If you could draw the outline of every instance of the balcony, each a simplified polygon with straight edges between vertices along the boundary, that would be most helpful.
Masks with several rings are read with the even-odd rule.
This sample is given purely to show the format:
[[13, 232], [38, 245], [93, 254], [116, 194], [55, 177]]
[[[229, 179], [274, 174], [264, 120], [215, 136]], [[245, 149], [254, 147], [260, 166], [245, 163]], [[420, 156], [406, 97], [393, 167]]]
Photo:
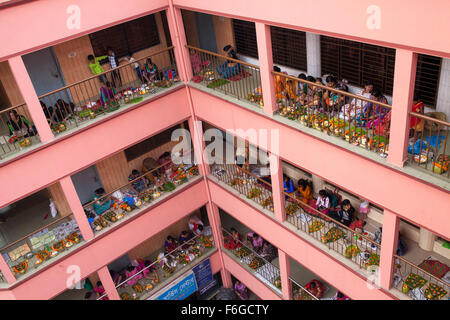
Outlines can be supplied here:
[[[18, 66], [4, 62], [0, 64], [0, 101], [3, 107], [0, 111], [0, 161], [5, 162], [42, 145], [38, 130], [48, 129], [35, 127], [32, 116], [22, 96], [23, 85], [17, 85], [31, 80], [50, 130], [45, 136], [53, 134], [53, 139], [46, 138], [44, 145], [100, 123], [140, 106], [179, 88], [181, 84], [170, 37], [166, 38], [168, 31], [166, 15], [164, 11], [127, 22], [27, 54], [22, 57], [29, 79], [14, 79], [24, 75], [18, 73]], [[116, 43], [114, 50], [115, 63], [111, 64], [107, 57], [107, 43]], [[87, 57], [92, 55], [98, 57], [88, 61]], [[28, 100], [35, 99], [27, 96]]]
[[[223, 226], [222, 231], [224, 239], [224, 250], [230, 257], [241, 265], [246, 270], [252, 274], [259, 280], [281, 297], [282, 295], [281, 289], [282, 289], [281, 279], [278, 256], [278, 249], [265, 240], [262, 242], [267, 244], [260, 247], [255, 247], [247, 236], [254, 232], [221, 210], [221, 222]], [[326, 300], [332, 299], [336, 293], [335, 289], [312, 272], [290, 258], [289, 260], [290, 266], [290, 272], [289, 281], [291, 282], [292, 296], [294, 300], [317, 300], [321, 299]], [[320, 293], [317, 297], [305, 288], [314, 278], [323, 284], [324, 291]]]
[[[17, 280], [23, 280], [40, 271], [78, 249], [86, 243], [80, 233], [78, 225], [69, 207], [59, 184], [54, 184], [48, 188], [40, 191], [3, 209], [1, 231], [3, 244], [0, 251]], [[54, 210], [49, 210], [49, 197], [53, 206]]]

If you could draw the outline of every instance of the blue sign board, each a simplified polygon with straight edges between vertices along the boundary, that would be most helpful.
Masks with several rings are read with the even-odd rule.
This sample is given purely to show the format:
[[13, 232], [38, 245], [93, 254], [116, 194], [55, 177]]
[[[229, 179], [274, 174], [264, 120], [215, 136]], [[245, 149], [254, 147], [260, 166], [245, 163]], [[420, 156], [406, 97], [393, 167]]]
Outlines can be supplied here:
[[186, 275], [178, 279], [172, 283], [168, 289], [163, 293], [153, 300], [182, 300], [186, 298], [198, 290], [198, 289], [194, 273], [191, 271]]
[[197, 284], [199, 290], [203, 289], [204, 287], [209, 286], [212, 281], [214, 281], [210, 262], [209, 258], [204, 261], [198, 265], [193, 268], [193, 270]]

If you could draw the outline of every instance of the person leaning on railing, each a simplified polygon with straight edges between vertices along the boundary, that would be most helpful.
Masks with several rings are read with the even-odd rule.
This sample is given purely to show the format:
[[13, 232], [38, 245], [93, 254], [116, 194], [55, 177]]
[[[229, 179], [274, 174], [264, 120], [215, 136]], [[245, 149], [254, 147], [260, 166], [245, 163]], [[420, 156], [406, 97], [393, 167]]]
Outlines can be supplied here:
[[36, 135], [37, 131], [33, 125], [27, 120], [25, 116], [21, 115], [15, 110], [11, 110], [9, 113], [9, 119], [6, 123], [8, 127], [10, 136], [21, 137], [31, 137]]
[[[236, 75], [241, 73], [241, 65], [233, 60], [229, 60], [227, 59], [223, 64], [218, 66], [217, 69], [218, 73], [225, 79], [227, 79], [231, 78]], [[233, 59], [238, 60], [240, 60], [239, 59], [234, 49], [233, 49], [231, 45], [226, 45], [223, 49], [227, 56]]]
[[[103, 67], [100, 65], [100, 61], [104, 60], [108, 58], [106, 55], [98, 57], [94, 57], [94, 55], [90, 54], [87, 58], [89, 63], [89, 67], [91, 71], [94, 75], [97, 75], [103, 73], [104, 71]], [[105, 74], [101, 75], [99, 75], [98, 78], [100, 82], [104, 83], [108, 80]]]

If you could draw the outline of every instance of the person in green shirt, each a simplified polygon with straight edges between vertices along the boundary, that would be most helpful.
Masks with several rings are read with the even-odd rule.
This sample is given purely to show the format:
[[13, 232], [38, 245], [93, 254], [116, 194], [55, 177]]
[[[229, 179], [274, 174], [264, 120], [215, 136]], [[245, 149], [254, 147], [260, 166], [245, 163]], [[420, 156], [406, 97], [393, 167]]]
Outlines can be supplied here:
[[[100, 61], [108, 58], [108, 56], [93, 57], [95, 56], [93, 55], [88, 55], [89, 67], [94, 75], [96, 75], [104, 72], [104, 71], [103, 67], [99, 64]], [[100, 82], [105, 83], [108, 81], [108, 80], [105, 74], [101, 75], [99, 77]]]

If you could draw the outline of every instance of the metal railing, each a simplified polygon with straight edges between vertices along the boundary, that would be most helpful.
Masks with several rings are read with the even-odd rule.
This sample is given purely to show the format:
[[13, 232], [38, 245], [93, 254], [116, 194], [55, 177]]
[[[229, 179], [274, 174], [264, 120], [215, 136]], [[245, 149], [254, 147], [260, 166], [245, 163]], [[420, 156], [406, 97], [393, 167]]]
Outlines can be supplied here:
[[[151, 292], [155, 292], [155, 287], [161, 283], [161, 278], [169, 279], [172, 275], [186, 266], [196, 261], [204, 254], [206, 249], [214, 248], [214, 240], [210, 237], [206, 237], [203, 235], [197, 235], [164, 255], [148, 265], [115, 286], [118, 291], [131, 287], [134, 293], [122, 292], [120, 294], [122, 300], [136, 300], [146, 296]], [[153, 274], [155, 280], [151, 280], [144, 277], [147, 272], [155, 272], [157, 275]], [[176, 265], [172, 267], [170, 263], [165, 264], [165, 261], [176, 261]], [[188, 252], [194, 255], [195, 258], [191, 260], [187, 256]], [[99, 300], [107, 296], [107, 293], [97, 298]], [[164, 273], [163, 277], [157, 273], [162, 270]], [[205, 244], [207, 240], [210, 245], [206, 246]], [[186, 247], [192, 245], [192, 250]]]
[[242, 168], [234, 164], [213, 164], [211, 168], [211, 173], [220, 181], [232, 187], [240, 193], [258, 204], [264, 208], [273, 212], [274, 210], [273, 203], [272, 188], [270, 183]]
[[22, 104], [10, 107], [0, 111], [0, 159], [15, 152], [17, 152], [35, 143], [39, 143], [40, 141], [38, 133], [34, 125], [26, 104]]
[[[106, 115], [117, 110], [122, 106], [137, 103], [161, 89], [169, 87], [178, 80], [177, 68], [175, 64], [173, 47], [169, 47], [157, 52], [124, 64], [117, 67], [45, 94], [39, 97], [43, 111], [52, 130], [56, 135], [65, 131], [73, 129], [84, 123], [93, 119], [100, 115]], [[153, 64], [160, 67], [153, 70]]]
[[[247, 245], [246, 242], [243, 242], [238, 239], [234, 238], [233, 239], [240, 244], [239, 248], [231, 250], [224, 248], [224, 250], [229, 251], [233, 254], [240, 259], [240, 263], [247, 266], [252, 270], [253, 274], [263, 281], [269, 283], [274, 287], [281, 291], [281, 281], [277, 282], [280, 276], [280, 271], [278, 267], [274, 266], [271, 262], [267, 260], [260, 254], [253, 250], [250, 245]], [[227, 238], [233, 237], [231, 233], [222, 227], [222, 233], [225, 243]]]
[[448, 139], [450, 123], [415, 112], [410, 112], [411, 118], [411, 131], [412, 136], [409, 141], [408, 148], [408, 162], [418, 166], [435, 174], [439, 175], [448, 179], [450, 176], [450, 172], [448, 168], [450, 160], [449, 152]]
[[318, 298], [311, 293], [305, 288], [299, 284], [294, 280], [290, 277], [289, 279], [291, 283], [293, 300], [319, 300], [319, 298]]
[[[198, 166], [193, 166], [188, 168], [184, 166], [182, 168], [174, 164], [170, 160], [146, 172], [118, 188], [84, 205], [83, 208], [95, 219], [91, 224], [94, 232], [98, 232], [103, 229], [111, 225], [119, 224], [126, 215], [139, 208], [144, 208], [150, 205], [164, 193], [173, 191], [178, 186], [189, 181], [189, 177], [191, 177], [199, 175]], [[173, 165], [177, 173], [171, 178], [166, 178], [161, 169], [169, 165]], [[96, 214], [96, 205], [102, 206], [102, 201], [104, 206], [108, 202], [105, 207], [99, 207], [100, 214]], [[121, 200], [117, 198], [118, 191], [123, 198]]]
[[193, 82], [200, 83], [211, 89], [220, 91], [227, 95], [230, 95], [240, 100], [246, 100], [256, 104], [262, 107], [263, 103], [259, 66], [248, 63], [212, 52], [191, 46], [186, 46], [189, 50], [192, 68], [194, 77]]
[[[397, 255], [394, 255], [395, 260], [394, 269], [394, 286], [399, 290], [413, 298], [419, 300], [423, 299], [432, 300], [438, 299], [443, 300], [447, 300], [450, 296], [450, 284], [441, 279], [437, 276], [433, 275], [405, 259]], [[438, 288], [442, 288], [441, 292]]]
[[[286, 207], [287, 221], [313, 238], [327, 245], [329, 249], [334, 251], [349, 259], [355, 263], [362, 269], [366, 269], [373, 264], [378, 264], [381, 249], [380, 245], [368, 237], [353, 230], [341, 223], [326, 215], [307, 204], [304, 203], [291, 194], [283, 192], [286, 199]], [[264, 208], [268, 198], [272, 199], [271, 184], [253, 175], [249, 172], [233, 164], [214, 164], [211, 169], [211, 173], [220, 181], [232, 187]], [[273, 210], [273, 201], [270, 205], [270, 210]]]
[[293, 121], [297, 121], [306, 126], [324, 132], [325, 134], [338, 137], [352, 144], [377, 153], [385, 157], [388, 151], [389, 137], [389, 127], [392, 107], [387, 104], [326, 86], [319, 83], [314, 83], [278, 72], [272, 72], [274, 77], [276, 98], [279, 114]]
[[[37, 269], [41, 267], [49, 260], [57, 260], [59, 253], [67, 250], [71, 250], [77, 244], [83, 241], [81, 234], [76, 223], [75, 216], [71, 215], [59, 218], [52, 222], [1, 248], [0, 253], [10, 258], [7, 263], [15, 275], [16, 279], [21, 277], [31, 269]], [[63, 229], [68, 226], [71, 225], [71, 231], [68, 235]], [[49, 230], [44, 234], [37, 236], [37, 234], [47, 229]], [[16, 256], [18, 248], [23, 254]], [[40, 237], [44, 239], [39, 242], [35, 237]], [[13, 255], [13, 250], [16, 253]]]
[[367, 270], [370, 265], [379, 265], [379, 261], [381, 246], [368, 237], [353, 230], [348, 227], [307, 204], [297, 199], [292, 194], [284, 193], [286, 200], [286, 205], [287, 221], [313, 238], [320, 241], [325, 244], [329, 249], [334, 251], [357, 264], [359, 268]]

